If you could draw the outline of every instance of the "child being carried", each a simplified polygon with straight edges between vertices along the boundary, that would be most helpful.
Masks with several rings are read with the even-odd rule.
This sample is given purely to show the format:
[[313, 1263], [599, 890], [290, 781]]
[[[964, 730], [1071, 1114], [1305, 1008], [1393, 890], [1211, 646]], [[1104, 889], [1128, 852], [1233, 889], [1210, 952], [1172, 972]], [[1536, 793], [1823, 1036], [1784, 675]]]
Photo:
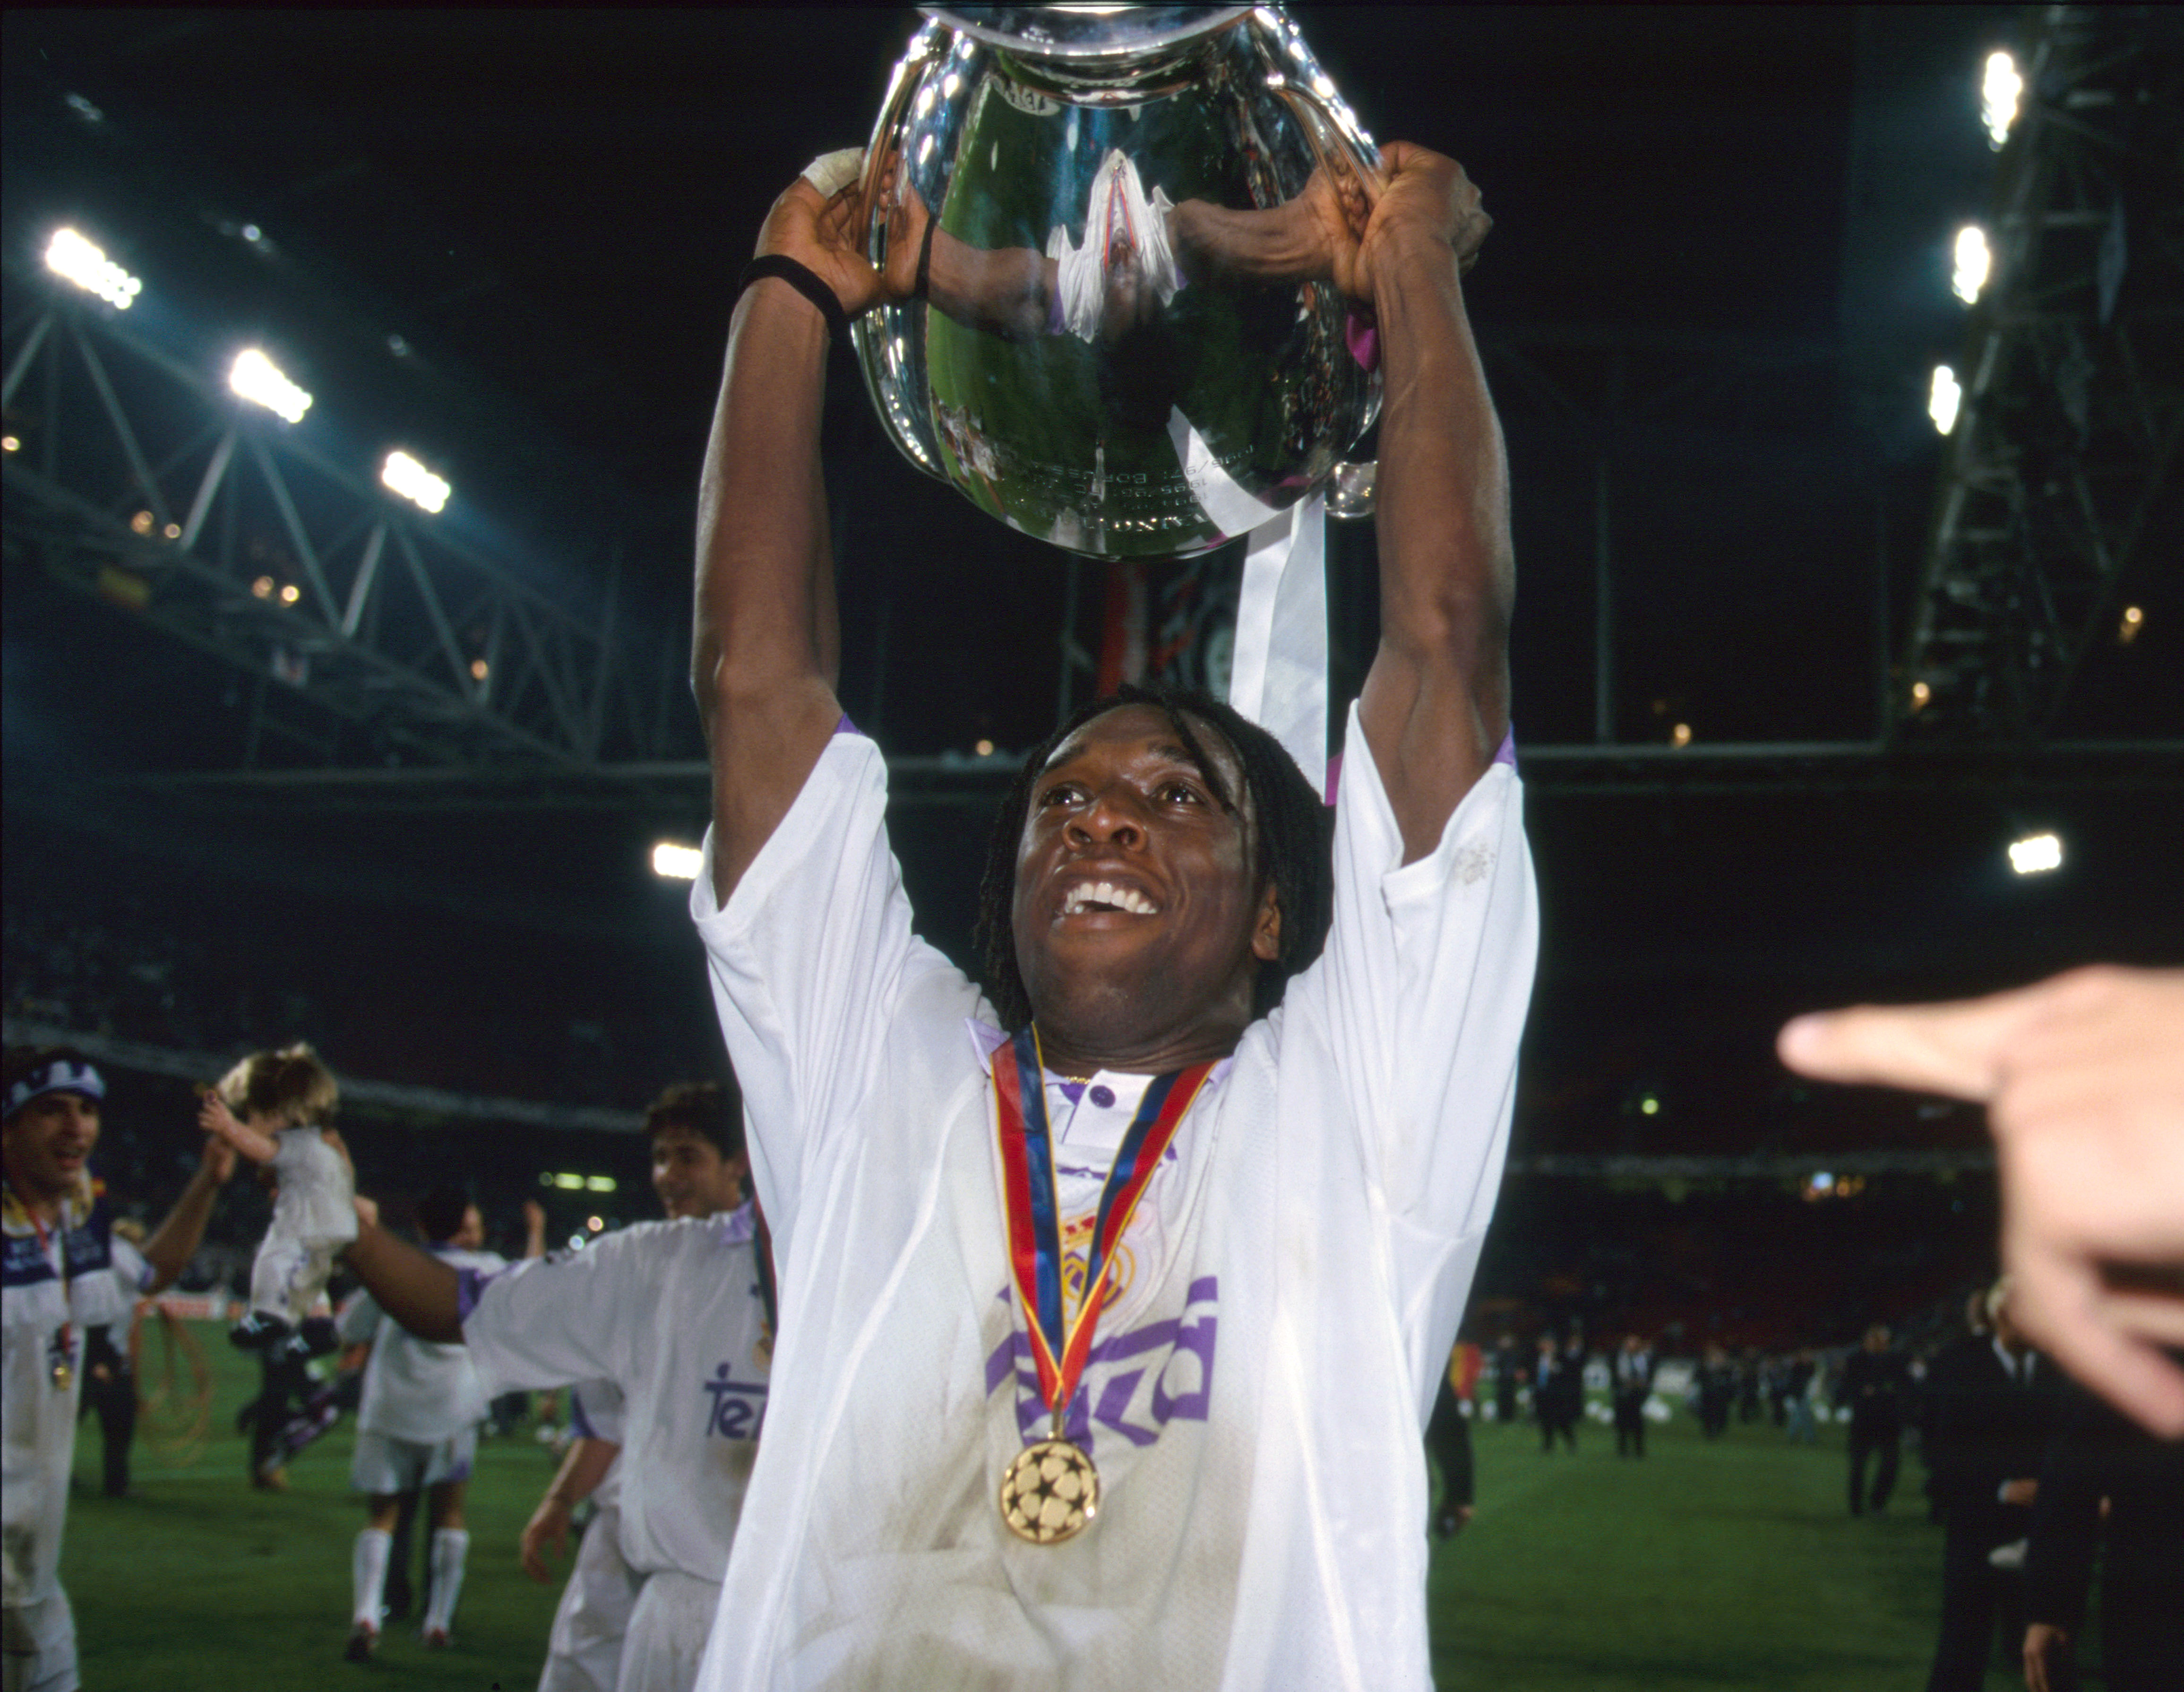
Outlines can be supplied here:
[[253, 1053], [204, 1094], [199, 1119], [202, 1127], [268, 1170], [278, 1184], [272, 1219], [253, 1262], [250, 1314], [230, 1333], [233, 1343], [248, 1349], [292, 1347], [314, 1354], [334, 1348], [331, 1322], [306, 1321], [331, 1275], [335, 1254], [357, 1235], [353, 1164], [340, 1136], [331, 1125], [339, 1099], [336, 1080], [308, 1045], [298, 1043], [284, 1049]]

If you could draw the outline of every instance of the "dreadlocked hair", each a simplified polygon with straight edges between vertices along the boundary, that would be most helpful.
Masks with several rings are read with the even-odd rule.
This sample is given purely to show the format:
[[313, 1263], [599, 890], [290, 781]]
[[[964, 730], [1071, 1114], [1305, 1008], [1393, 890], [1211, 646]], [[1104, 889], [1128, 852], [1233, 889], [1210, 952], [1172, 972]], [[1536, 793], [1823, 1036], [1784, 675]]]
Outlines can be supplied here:
[[980, 949], [989, 999], [1005, 1029], [1018, 1030], [1033, 1020], [1033, 1011], [1017, 963], [1012, 924], [1017, 857], [1034, 785], [1055, 751], [1088, 722], [1118, 707], [1144, 705], [1164, 712], [1221, 808], [1234, 815], [1240, 808], [1190, 719], [1214, 728], [1238, 755], [1255, 824], [1247, 844], [1249, 871], [1260, 886], [1273, 883], [1282, 919], [1278, 957], [1261, 963], [1254, 985], [1254, 1016], [1262, 1016], [1281, 1002], [1289, 979], [1312, 963], [1323, 947], [1332, 915], [1331, 813], [1279, 740], [1202, 689], [1125, 684], [1117, 691], [1076, 710], [1027, 755], [994, 820], [983, 874], [974, 940]]

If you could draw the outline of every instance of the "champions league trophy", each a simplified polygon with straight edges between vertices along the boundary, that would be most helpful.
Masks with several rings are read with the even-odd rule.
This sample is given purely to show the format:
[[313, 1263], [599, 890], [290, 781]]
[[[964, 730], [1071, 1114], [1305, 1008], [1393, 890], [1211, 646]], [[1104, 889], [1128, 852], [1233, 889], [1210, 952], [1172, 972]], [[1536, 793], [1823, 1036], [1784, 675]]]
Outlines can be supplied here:
[[1371, 509], [1371, 466], [1340, 462], [1377, 416], [1380, 394], [1373, 328], [1312, 265], [1311, 220], [1338, 215], [1361, 234], [1379, 181], [1379, 155], [1286, 15], [1268, 6], [922, 6], [926, 17], [895, 71], [865, 159], [869, 255], [883, 271], [905, 274], [916, 251], [916, 296], [871, 310], [853, 327], [856, 352], [886, 432], [908, 458], [1011, 527], [1089, 558], [1181, 558], [1250, 535], [1231, 700], [1284, 740], [1317, 785], [1323, 770], [1325, 621], [1320, 510], [1362, 516]]
[[1379, 157], [1286, 16], [1264, 7], [1050, 5], [921, 8], [928, 15], [895, 71], [866, 159], [873, 187], [869, 255], [883, 265], [895, 241], [933, 239], [921, 269], [927, 296], [872, 310], [855, 327], [855, 348], [885, 429], [907, 457], [1010, 526], [1089, 557], [1173, 558], [1216, 548], [1322, 490], [1376, 414], [1380, 394], [1367, 330], [1329, 281], [1283, 279], [1273, 245], [1317, 170], [1346, 197], [1361, 228]]

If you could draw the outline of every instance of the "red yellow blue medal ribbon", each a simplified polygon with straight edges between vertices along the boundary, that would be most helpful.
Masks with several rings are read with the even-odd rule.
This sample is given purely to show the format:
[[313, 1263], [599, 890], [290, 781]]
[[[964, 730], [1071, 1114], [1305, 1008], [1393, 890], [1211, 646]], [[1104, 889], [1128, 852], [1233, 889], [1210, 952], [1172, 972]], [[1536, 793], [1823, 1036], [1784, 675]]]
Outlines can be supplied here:
[[1208, 1063], [1153, 1078], [1123, 1141], [1102, 1191], [1090, 1242], [1082, 1296], [1072, 1316], [1066, 1309], [1058, 1194], [1041, 1059], [1034, 1029], [1028, 1028], [993, 1053], [996, 1116], [1012, 1278], [1025, 1316], [1043, 1400], [1055, 1415], [1057, 1430], [1088, 1359], [1102, 1303], [1108, 1261], [1193, 1099], [1213, 1066]]

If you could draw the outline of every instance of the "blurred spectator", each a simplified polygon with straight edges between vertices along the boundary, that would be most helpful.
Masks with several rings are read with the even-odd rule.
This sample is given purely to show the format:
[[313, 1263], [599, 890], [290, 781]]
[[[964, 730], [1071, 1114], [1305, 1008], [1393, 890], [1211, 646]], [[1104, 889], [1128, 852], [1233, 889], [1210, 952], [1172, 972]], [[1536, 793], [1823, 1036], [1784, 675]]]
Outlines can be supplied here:
[[1645, 1452], [1645, 1404], [1652, 1392], [1656, 1365], [1652, 1351], [1635, 1333], [1626, 1335], [1613, 1361], [1612, 1402], [1618, 1456], [1644, 1457]]
[[1710, 1441], [1718, 1438], [1726, 1429], [1735, 1389], [1735, 1368], [1724, 1350], [1718, 1344], [1709, 1344], [1705, 1350], [1696, 1377], [1696, 1408], [1703, 1438]]
[[2173, 1692], [2184, 1686], [2184, 1628], [2178, 1605], [2184, 1599], [2184, 1444], [2157, 1440], [2086, 1393], [2067, 1393], [2061, 1431], [2050, 1448], [2033, 1507], [2025, 1564], [2024, 1665], [2030, 1692], [2063, 1692], [2091, 1667], [2077, 1661], [2097, 1561], [2101, 1590], [2100, 1673], [2109, 1692]]
[[[1892, 1347], [1890, 1329], [1877, 1322], [1867, 1330], [1862, 1347], [1847, 1360], [1837, 1389], [1838, 1400], [1849, 1412], [1848, 1467], [1848, 1506], [1853, 1516], [1869, 1507], [1877, 1513], [1885, 1511], [1897, 1479], [1902, 1434], [1913, 1390], [1905, 1355]], [[1864, 1488], [1867, 1464], [1877, 1458], [1870, 1494]]]
[[1930, 1375], [1933, 1402], [1930, 1457], [1935, 1494], [1943, 1508], [1945, 1525], [1941, 1628], [1928, 1692], [1981, 1692], [1998, 1632], [2014, 1667], [2024, 1635], [2020, 1565], [2047, 1447], [2059, 1423], [2059, 1378], [2010, 1320], [2007, 1282], [1997, 1283], [1987, 1301], [1992, 1336], [1965, 1335], [1937, 1357]]

